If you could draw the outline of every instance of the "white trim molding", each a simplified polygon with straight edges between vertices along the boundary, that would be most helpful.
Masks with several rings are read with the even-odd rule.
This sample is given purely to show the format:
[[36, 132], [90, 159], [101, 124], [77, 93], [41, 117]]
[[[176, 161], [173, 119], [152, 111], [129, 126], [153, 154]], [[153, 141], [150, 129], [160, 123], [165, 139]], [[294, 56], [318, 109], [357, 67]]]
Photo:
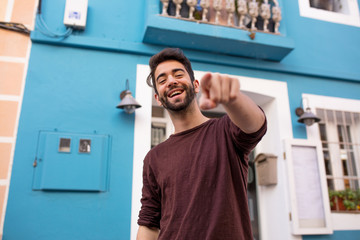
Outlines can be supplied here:
[[7, 0], [7, 5], [5, 15], [5, 20], [6, 22], [10, 22], [13, 10], [14, 5], [14, 1], [16, 0]]
[[27, 63], [28, 59], [29, 58], [19, 57], [14, 57], [4, 56], [0, 56], [0, 61], [3, 62], [21, 63]]
[[300, 15], [303, 17], [313, 18], [314, 19], [326, 21], [336, 23], [360, 27], [360, 20], [359, 9], [357, 0], [340, 0], [345, 10], [342, 12], [336, 12], [325, 10], [314, 8], [310, 6], [310, 0], [298, 0], [299, 4]]

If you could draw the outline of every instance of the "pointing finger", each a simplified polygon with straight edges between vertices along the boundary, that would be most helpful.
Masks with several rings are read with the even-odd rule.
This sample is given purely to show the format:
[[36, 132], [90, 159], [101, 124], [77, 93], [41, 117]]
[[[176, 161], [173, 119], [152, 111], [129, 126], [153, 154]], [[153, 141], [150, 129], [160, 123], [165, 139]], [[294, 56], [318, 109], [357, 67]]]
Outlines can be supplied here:
[[209, 90], [211, 86], [211, 81], [212, 75], [211, 73], [207, 73], [201, 78], [200, 83], [201, 90], [205, 90], [207, 91]]
[[218, 103], [221, 99], [221, 79], [219, 74], [217, 73], [215, 74], [213, 74], [211, 80], [211, 86], [209, 90], [209, 98], [216, 103]]
[[231, 78], [229, 76], [225, 75], [223, 75], [221, 79], [221, 97], [220, 102], [222, 103], [226, 103], [228, 102], [230, 97], [231, 83]]
[[230, 100], [234, 100], [237, 96], [238, 92], [239, 94], [240, 88], [240, 83], [238, 79], [236, 78], [232, 78], [230, 93]]

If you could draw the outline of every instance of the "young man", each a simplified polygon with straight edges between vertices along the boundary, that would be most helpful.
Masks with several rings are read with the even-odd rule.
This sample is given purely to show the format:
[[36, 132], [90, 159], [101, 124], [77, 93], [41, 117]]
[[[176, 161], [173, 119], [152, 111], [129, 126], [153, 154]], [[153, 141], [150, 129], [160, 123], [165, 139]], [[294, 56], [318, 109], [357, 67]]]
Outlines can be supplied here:
[[[168, 48], [153, 56], [149, 63], [151, 72], [147, 80], [148, 84], [153, 86], [157, 102], [167, 110], [175, 128], [175, 133], [169, 139], [150, 150], [144, 160], [142, 204], [138, 221], [139, 227], [137, 239], [142, 240], [158, 239], [167, 240], [242, 240], [253, 239], [247, 202], [247, 187], [248, 155], [266, 132], [266, 121], [263, 111], [248, 97], [241, 92], [238, 79], [226, 75], [206, 73], [200, 82], [194, 78], [194, 74], [189, 61], [183, 54], [181, 50]], [[202, 114], [200, 109], [210, 109], [215, 107], [221, 103], [228, 114], [219, 119], [209, 119]], [[202, 93], [198, 104], [195, 96], [201, 89]]]

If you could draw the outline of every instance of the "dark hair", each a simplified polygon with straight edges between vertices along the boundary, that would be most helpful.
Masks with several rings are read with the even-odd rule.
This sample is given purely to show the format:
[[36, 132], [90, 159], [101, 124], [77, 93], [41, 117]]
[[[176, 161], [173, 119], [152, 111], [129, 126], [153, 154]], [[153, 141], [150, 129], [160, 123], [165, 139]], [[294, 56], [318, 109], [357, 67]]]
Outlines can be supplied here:
[[186, 57], [181, 49], [177, 48], [167, 48], [156, 54], [150, 58], [149, 63], [150, 69], [151, 71], [146, 81], [149, 86], [154, 88], [156, 94], [157, 93], [158, 93], [156, 88], [155, 79], [155, 71], [157, 67], [159, 64], [168, 60], [175, 60], [181, 63], [185, 68], [189, 75], [192, 82], [195, 80], [194, 73], [192, 69], [191, 64], [187, 57]]

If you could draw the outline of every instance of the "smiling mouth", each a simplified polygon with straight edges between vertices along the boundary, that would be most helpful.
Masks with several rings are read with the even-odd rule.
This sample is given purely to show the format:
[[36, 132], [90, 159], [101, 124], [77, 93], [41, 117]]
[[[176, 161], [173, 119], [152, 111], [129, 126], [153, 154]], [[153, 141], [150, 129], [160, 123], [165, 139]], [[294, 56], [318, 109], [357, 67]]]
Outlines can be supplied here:
[[183, 90], [173, 90], [175, 91], [171, 91], [169, 95], [168, 93], [168, 97], [171, 98], [176, 96], [179, 95], [185, 91]]

